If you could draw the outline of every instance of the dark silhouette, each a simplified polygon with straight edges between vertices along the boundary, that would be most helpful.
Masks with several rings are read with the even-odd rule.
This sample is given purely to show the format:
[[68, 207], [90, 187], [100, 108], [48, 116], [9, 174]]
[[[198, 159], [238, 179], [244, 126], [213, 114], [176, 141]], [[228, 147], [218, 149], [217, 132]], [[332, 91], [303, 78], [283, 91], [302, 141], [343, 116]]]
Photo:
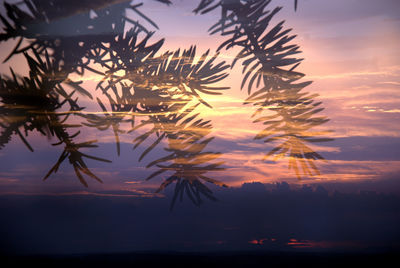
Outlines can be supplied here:
[[[207, 13], [217, 8], [221, 8], [221, 19], [210, 28], [210, 34], [219, 33], [223, 36], [228, 36], [227, 40], [219, 46], [218, 50], [239, 47], [240, 51], [232, 63], [232, 67], [238, 60], [242, 61], [244, 77], [241, 86], [242, 90], [247, 84], [249, 96], [244, 104], [252, 104], [258, 108], [252, 117], [259, 116], [254, 122], [262, 122], [267, 127], [255, 137], [256, 140], [261, 139], [266, 143], [273, 142], [281, 143], [267, 153], [264, 159], [273, 156], [275, 160], [285, 156], [289, 158], [289, 168], [293, 168], [299, 179], [301, 175], [299, 169], [299, 164], [305, 175], [320, 174], [313, 160], [324, 158], [306, 145], [306, 143], [323, 142], [333, 140], [321, 136], [328, 135], [330, 131], [310, 131], [314, 127], [326, 123], [328, 119], [322, 116], [313, 116], [324, 109], [319, 107], [321, 102], [315, 103], [313, 99], [319, 95], [301, 91], [312, 82], [297, 82], [305, 75], [294, 70], [302, 60], [293, 56], [300, 53], [299, 46], [289, 43], [295, 36], [288, 35], [291, 30], [283, 28], [284, 20], [269, 30], [268, 27], [273, 17], [280, 11], [281, 6], [270, 10], [268, 6], [271, 1], [257, 0], [252, 1], [226, 0], [219, 1], [203, 0], [195, 10], [196, 13]], [[297, 7], [297, 1], [295, 1], [295, 10]]]
[[[187, 250], [196, 250], [215, 253], [233, 250], [241, 253], [260, 250], [264, 252], [280, 252], [293, 249], [301, 249], [291, 242], [295, 239], [307, 245], [307, 241], [320, 242], [307, 249], [315, 257], [324, 253], [371, 253], [375, 250], [385, 252], [399, 252], [400, 196], [376, 192], [344, 193], [332, 189], [305, 185], [301, 188], [286, 183], [276, 184], [251, 183], [241, 187], [221, 188], [216, 191], [222, 201], [217, 203], [206, 203], [199, 209], [194, 210], [190, 204], [184, 203], [173, 213], [168, 213], [164, 198], [155, 198], [137, 197], [133, 202], [131, 198], [99, 195], [95, 196], [48, 196], [4, 195], [0, 196], [0, 212], [3, 217], [1, 230], [3, 237], [0, 249], [26, 254], [85, 254], [92, 253], [141, 252], [146, 251], [153, 254], [157, 250], [168, 253], [179, 251], [187, 254]], [[172, 198], [175, 191], [167, 188], [165, 193]], [[252, 240], [259, 240], [263, 243], [253, 244]]]
[[[212, 140], [211, 134], [212, 124], [201, 118], [195, 110], [200, 104], [212, 108], [198, 93], [218, 95], [229, 88], [212, 86], [228, 76], [227, 69], [234, 66], [237, 61], [242, 61], [244, 77], [241, 88], [247, 85], [249, 96], [245, 103], [251, 103], [259, 108], [253, 116], [260, 115], [254, 122], [261, 122], [268, 127], [254, 138], [267, 142], [282, 141], [265, 156], [289, 157], [289, 165], [300, 179], [299, 162], [305, 174], [311, 175], [319, 172], [313, 160], [323, 159], [305, 143], [326, 141], [330, 139], [317, 137], [328, 133], [310, 131], [311, 128], [325, 123], [329, 119], [313, 116], [322, 110], [313, 100], [316, 96], [301, 92], [311, 82], [298, 82], [304, 75], [294, 71], [302, 59], [290, 57], [299, 53], [297, 45], [288, 45], [295, 36], [288, 36], [289, 30], [283, 30], [283, 21], [269, 31], [270, 20], [280, 9], [268, 10], [270, 1], [261, 0], [245, 1], [224, 1], [202, 0], [194, 12], [206, 13], [216, 8], [221, 8], [221, 20], [210, 28], [211, 34], [219, 32], [230, 39], [219, 46], [217, 53], [212, 56], [208, 50], [195, 62], [196, 46], [159, 55], [164, 39], [151, 43], [152, 32], [146, 25], [159, 29], [155, 23], [138, 9], [142, 4], [131, 5], [129, 1], [120, 0], [108, 1], [80, 1], [79, 6], [73, 2], [61, 0], [25, 0], [16, 4], [3, 3], [8, 17], [0, 16], [4, 29], [0, 36], [1, 42], [15, 38], [19, 41], [4, 62], [18, 54], [23, 54], [28, 64], [29, 76], [23, 77], [11, 70], [12, 77], [2, 75], [0, 83], [1, 113], [0, 148], [4, 147], [14, 134], [18, 135], [30, 151], [34, 149], [25, 139], [33, 130], [58, 140], [52, 146], [63, 146], [61, 156], [43, 179], [55, 173], [63, 162], [68, 159], [81, 183], [87, 187], [83, 174], [102, 182], [86, 165], [84, 158], [107, 162], [108, 160], [84, 153], [80, 149], [96, 147], [96, 141], [74, 142], [81, 133], [78, 129], [84, 126], [102, 131], [110, 129], [114, 132], [117, 154], [120, 155], [120, 135], [140, 133], [133, 141], [134, 149], [148, 139], [154, 140], [139, 157], [139, 161], [163, 141], [168, 155], [150, 162], [146, 167], [157, 166], [159, 170], [150, 175], [147, 180], [165, 172], [170, 174], [156, 192], [175, 182], [175, 189], [171, 209], [178, 197], [182, 200], [184, 191], [194, 204], [200, 205], [203, 197], [216, 200], [211, 191], [203, 182], [207, 182], [222, 186], [226, 185], [207, 176], [206, 172], [223, 170], [222, 162], [217, 160], [221, 153], [206, 151], [206, 147]], [[69, 74], [87, 75], [92, 73], [102, 77], [95, 89], [101, 91], [103, 98], [96, 98], [100, 113], [87, 112], [80, 104], [79, 97], [94, 99], [89, 90], [82, 87], [82, 81], [73, 81]], [[240, 46], [241, 50], [230, 65], [218, 60], [219, 50]], [[128, 9], [134, 11], [138, 18], [128, 18], [125, 14]], [[71, 116], [82, 120], [80, 124], [68, 123]], [[122, 124], [130, 124], [130, 131], [123, 131]], [[171, 4], [166, 0], [157, 0], [165, 4]]]

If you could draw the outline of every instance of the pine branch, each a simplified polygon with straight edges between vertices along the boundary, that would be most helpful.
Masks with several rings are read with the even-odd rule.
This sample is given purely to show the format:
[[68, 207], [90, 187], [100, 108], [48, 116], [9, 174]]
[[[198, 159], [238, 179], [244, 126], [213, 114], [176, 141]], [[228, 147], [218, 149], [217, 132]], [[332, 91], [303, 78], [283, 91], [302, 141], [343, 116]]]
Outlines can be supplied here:
[[[301, 92], [311, 82], [297, 82], [305, 75], [294, 70], [303, 59], [292, 57], [300, 52], [298, 46], [290, 44], [295, 36], [289, 36], [290, 30], [284, 30], [282, 21], [270, 29], [269, 25], [281, 8], [268, 9], [269, 0], [254, 0], [250, 1], [219, 1], [216, 5], [211, 6], [215, 1], [201, 1], [195, 12], [206, 13], [218, 7], [221, 9], [221, 20], [210, 28], [212, 34], [219, 32], [222, 36], [228, 36], [227, 40], [219, 46], [219, 50], [237, 47], [241, 48], [232, 65], [241, 59], [243, 68], [243, 78], [241, 88], [247, 85], [249, 97], [245, 103], [251, 103], [258, 108], [257, 115], [265, 111], [269, 115], [260, 117], [254, 121], [268, 126], [254, 138], [263, 139], [266, 143], [278, 141], [284, 142], [272, 149], [266, 156], [289, 157], [290, 167], [294, 169], [297, 176], [300, 177], [297, 161], [301, 164], [304, 173], [308, 175], [320, 173], [312, 162], [307, 156], [311, 153], [315, 153], [305, 144], [312, 141], [327, 141], [332, 140], [327, 138], [315, 138], [310, 129], [322, 125], [329, 120], [325, 117], [316, 117], [315, 115], [324, 109], [316, 107], [321, 103], [314, 103], [315, 95]], [[328, 136], [329, 132], [319, 133]], [[297, 10], [297, 0], [294, 6]], [[305, 157], [311, 161], [304, 161]], [[311, 170], [306, 164], [310, 164]]]

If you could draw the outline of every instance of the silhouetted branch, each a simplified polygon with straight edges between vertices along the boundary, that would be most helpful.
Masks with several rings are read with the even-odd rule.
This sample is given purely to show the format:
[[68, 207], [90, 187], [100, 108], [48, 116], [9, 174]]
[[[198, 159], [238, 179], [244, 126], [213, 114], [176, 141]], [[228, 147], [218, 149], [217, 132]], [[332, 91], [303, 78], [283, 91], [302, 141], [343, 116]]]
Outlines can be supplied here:
[[166, 172], [172, 174], [164, 181], [156, 192], [159, 192], [172, 183], [176, 182], [174, 196], [171, 205], [172, 209], [179, 194], [182, 201], [184, 191], [194, 204], [199, 205], [202, 203], [202, 196], [212, 200], [216, 200], [211, 191], [202, 182], [212, 183], [219, 186], [227, 187], [226, 185], [216, 180], [209, 178], [205, 175], [208, 172], [221, 171], [225, 169], [220, 166], [224, 163], [213, 161], [220, 157], [221, 153], [203, 151], [213, 138], [205, 138], [210, 132], [212, 127], [209, 122], [197, 118], [199, 114], [189, 115], [196, 107], [190, 107], [186, 112], [184, 116], [175, 114], [171, 115], [171, 117], [165, 120], [168, 124], [163, 133], [167, 139], [168, 145], [164, 150], [169, 153], [168, 155], [148, 163], [147, 167], [157, 166], [159, 169], [149, 176], [147, 180], [157, 176]]
[[[313, 161], [323, 158], [315, 152], [305, 143], [329, 141], [329, 138], [313, 138], [317, 135], [326, 135], [330, 132], [312, 132], [311, 128], [319, 126], [328, 121], [327, 117], [316, 117], [315, 115], [324, 109], [317, 107], [322, 103], [314, 103], [315, 94], [309, 94], [301, 91], [312, 82], [297, 82], [305, 75], [294, 71], [302, 60], [293, 56], [300, 53], [298, 45], [289, 44], [295, 36], [289, 36], [290, 30], [284, 30], [283, 21], [271, 28], [269, 26], [274, 16], [281, 10], [280, 6], [269, 10], [268, 5], [272, 2], [268, 0], [230, 1], [222, 1], [202, 0], [194, 12], [203, 14], [220, 7], [221, 11], [221, 19], [209, 29], [211, 34], [218, 33], [229, 38], [219, 46], [218, 50], [236, 47], [242, 48], [232, 63], [232, 67], [238, 60], [242, 61], [244, 75], [241, 86], [242, 89], [247, 85], [249, 96], [245, 103], [251, 103], [258, 108], [254, 116], [264, 112], [268, 114], [258, 118], [253, 122], [262, 122], [267, 127], [257, 135], [254, 139], [263, 139], [265, 143], [280, 141], [281, 143], [269, 152], [266, 157], [276, 155], [275, 159], [283, 157], [289, 157], [289, 168], [293, 168], [299, 178], [298, 162], [306, 175], [320, 174]], [[295, 1], [295, 9], [297, 9], [297, 1]]]
[[[194, 12], [203, 14], [221, 8], [221, 19], [210, 28], [210, 34], [219, 33], [228, 39], [219, 46], [217, 53], [211, 54], [209, 50], [197, 57], [195, 45], [187, 49], [159, 54], [165, 40], [151, 41], [154, 33], [147, 26], [158, 29], [157, 24], [140, 10], [142, 3], [132, 4], [126, 0], [97, 1], [81, 0], [78, 6], [74, 1], [60, 0], [25, 0], [15, 4], [4, 3], [7, 15], [0, 18], [4, 27], [0, 35], [0, 42], [16, 38], [16, 44], [5, 61], [19, 54], [24, 55], [29, 69], [29, 77], [19, 77], [11, 68], [11, 77], [0, 76], [0, 148], [4, 147], [14, 135], [18, 135], [29, 150], [34, 151], [26, 138], [30, 132], [37, 131], [48, 137], [57, 139], [53, 146], [63, 146], [60, 157], [43, 179], [56, 172], [67, 158], [82, 185], [88, 186], [84, 174], [100, 182], [102, 181], [84, 163], [88, 159], [105, 162], [111, 161], [84, 153], [83, 148], [96, 148], [95, 141], [76, 142], [75, 138], [80, 135], [80, 129], [71, 134], [71, 128], [91, 127], [99, 131], [111, 130], [114, 135], [118, 156], [120, 152], [120, 135], [139, 133], [133, 140], [134, 149], [146, 143], [145, 148], [139, 157], [139, 162], [148, 157], [157, 146], [163, 145], [167, 155], [150, 162], [146, 167], [159, 167], [147, 180], [163, 174], [169, 174], [157, 191], [161, 191], [170, 184], [176, 183], [171, 209], [178, 198], [182, 200], [185, 193], [194, 204], [200, 205], [204, 198], [215, 200], [211, 190], [206, 187], [205, 182], [226, 187], [223, 183], [208, 177], [207, 172], [221, 171], [223, 162], [217, 160], [221, 153], [206, 151], [206, 146], [214, 139], [209, 137], [212, 127], [210, 121], [203, 120], [195, 110], [201, 104], [211, 108], [203, 95], [220, 95], [227, 87], [213, 85], [228, 77], [228, 66], [232, 67], [240, 60], [243, 66], [243, 77], [241, 88], [247, 87], [249, 96], [245, 103], [253, 104], [257, 109], [254, 122], [261, 122], [266, 126], [255, 138], [276, 145], [266, 156], [276, 158], [289, 157], [289, 166], [299, 175], [299, 167], [307, 174], [311, 175], [319, 172], [313, 160], [324, 159], [309, 147], [308, 143], [322, 142], [331, 140], [323, 137], [327, 132], [311, 130], [329, 121], [326, 117], [316, 115], [323, 110], [314, 100], [317, 95], [301, 92], [311, 82], [299, 82], [304, 74], [294, 71], [302, 60], [294, 56], [300, 52], [298, 46], [290, 44], [294, 37], [289, 35], [290, 30], [284, 30], [282, 21], [270, 29], [271, 21], [280, 8], [268, 10], [269, 0], [201, 0]], [[93, 92], [79, 79], [75, 80], [74, 75], [84, 75], [89, 73], [100, 77], [95, 89], [101, 91], [102, 97], [96, 97], [99, 112], [88, 112], [80, 105], [79, 96], [94, 100]], [[239, 52], [231, 65], [219, 60], [219, 50], [239, 48]], [[84, 120], [80, 123], [69, 123], [70, 116]], [[123, 124], [130, 124], [131, 129], [125, 133]], [[165, 4], [171, 4], [170, 0], [156, 0]], [[127, 11], [133, 11], [134, 17], [127, 17]], [[297, 10], [297, 0], [293, 2]]]

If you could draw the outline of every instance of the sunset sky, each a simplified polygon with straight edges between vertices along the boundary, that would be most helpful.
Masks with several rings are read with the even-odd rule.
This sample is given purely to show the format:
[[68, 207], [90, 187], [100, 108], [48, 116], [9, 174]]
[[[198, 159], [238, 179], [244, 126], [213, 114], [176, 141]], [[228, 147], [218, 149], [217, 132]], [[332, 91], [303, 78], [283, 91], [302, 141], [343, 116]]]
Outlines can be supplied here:
[[[322, 113], [331, 120], [321, 128], [334, 131], [330, 134], [336, 141], [316, 144], [313, 148], [329, 161], [319, 163], [322, 175], [298, 181], [294, 173], [287, 169], [287, 160], [282, 160], [275, 163], [260, 161], [270, 148], [253, 138], [262, 128], [261, 124], [252, 123], [251, 115], [255, 109], [250, 105], [242, 105], [248, 93], [240, 90], [241, 68], [239, 63], [220, 84], [231, 88], [222, 95], [204, 97], [214, 108], [202, 106], [198, 109], [203, 119], [212, 120], [214, 141], [209, 145], [224, 153], [222, 159], [226, 161], [227, 172], [215, 175], [231, 186], [239, 186], [244, 182], [257, 181], [267, 183], [278, 181], [289, 181], [293, 183], [308, 183], [337, 181], [344, 182], [358, 180], [381, 180], [399, 173], [399, 135], [400, 125], [395, 123], [399, 120], [400, 59], [398, 49], [400, 39], [398, 5], [396, 1], [375, 2], [371, 1], [339, 1], [324, 3], [320, 1], [302, 1], [296, 13], [290, 3], [280, 12], [275, 21], [287, 20], [285, 24], [297, 37], [294, 42], [298, 44], [303, 52], [300, 57], [305, 58], [298, 70], [306, 74], [304, 80], [314, 82], [303, 90], [319, 94], [318, 99], [325, 109]], [[209, 37], [207, 30], [220, 15], [217, 11], [204, 15], [194, 15], [191, 1], [175, 1], [170, 7], [153, 1], [143, 5], [143, 12], [155, 21], [160, 28], [153, 37], [153, 42], [165, 37], [165, 44], [160, 51], [184, 49], [196, 44], [198, 56], [209, 49], [213, 52], [224, 39], [216, 34]], [[67, 168], [45, 183], [38, 180], [50, 165], [47, 161], [32, 165], [40, 151], [52, 150], [43, 137], [29, 137], [35, 144], [36, 153], [24, 152], [24, 161], [12, 161], [13, 169], [1, 170], [1, 183], [7, 188], [20, 187], [28, 181], [37, 184], [34, 188], [47, 188], [56, 181], [65, 188], [76, 184], [72, 179], [56, 179], [57, 175], [66, 178], [73, 171]], [[130, 145], [126, 143], [126, 156], [115, 159], [114, 163], [100, 168], [100, 172], [110, 175], [103, 176], [105, 184], [100, 186], [92, 182], [90, 188], [104, 187], [131, 189], [143, 183], [142, 172], [126, 176], [132, 168], [142, 170], [141, 163], [122, 166], [115, 162], [127, 157], [130, 163], [135, 163], [135, 152], [130, 152]], [[6, 162], [16, 151], [21, 158], [22, 145], [15, 136], [12, 143], [0, 152]], [[88, 129], [88, 139], [96, 138], [103, 143], [114, 143], [112, 131], [99, 133]], [[2, 65], [1, 69], [7, 74], [9, 66], [18, 66], [20, 71], [25, 68], [22, 60], [14, 59]], [[84, 78], [87, 88], [93, 88], [99, 79], [92, 75]], [[229, 62], [236, 53], [222, 50], [220, 57]], [[11, 44], [3, 43], [2, 55], [7, 55]], [[132, 135], [122, 135], [121, 139], [128, 143], [132, 142]], [[100, 150], [112, 157], [114, 153], [100, 147]], [[279, 1], [272, 1], [271, 5], [280, 5]], [[134, 180], [136, 184], [123, 184]]]
[[[293, 28], [291, 33], [298, 36], [291, 42], [299, 45], [302, 52], [298, 57], [305, 58], [297, 70], [305, 74], [303, 81], [314, 81], [303, 91], [320, 94], [317, 99], [325, 109], [320, 114], [330, 119], [319, 130], [330, 130], [333, 141], [314, 144], [313, 149], [325, 157], [326, 161], [316, 161], [321, 174], [313, 176], [302, 175], [300, 181], [293, 170], [289, 170], [287, 158], [277, 161], [263, 161], [263, 156], [273, 147], [253, 138], [262, 128], [262, 123], [253, 123], [251, 116], [256, 108], [242, 103], [248, 96], [246, 89], [240, 90], [242, 78], [240, 63], [236, 65], [218, 85], [231, 87], [223, 95], [203, 97], [213, 108], [200, 106], [198, 110], [202, 119], [211, 120], [213, 127], [211, 134], [215, 138], [208, 146], [209, 150], [222, 152], [220, 159], [224, 161], [225, 171], [212, 173], [212, 177], [232, 186], [228, 191], [213, 187], [219, 199], [234, 200], [253, 191], [242, 187], [244, 183], [260, 182], [272, 189], [276, 183], [288, 182], [292, 189], [300, 189], [305, 185], [322, 186], [331, 192], [336, 191], [355, 194], [364, 190], [400, 195], [400, 2], [396, 0], [340, 0], [334, 1], [300, 0], [296, 12], [291, 1], [272, 0], [270, 7], [284, 6], [272, 24], [285, 20], [285, 28]], [[160, 176], [149, 181], [143, 181], [154, 169], [146, 169], [145, 165], [165, 153], [160, 145], [142, 161], [138, 163], [139, 153], [146, 149], [143, 145], [133, 151], [132, 141], [137, 135], [121, 135], [121, 156], [117, 156], [113, 132], [107, 131], [101, 132], [88, 128], [83, 131], [85, 140], [98, 139], [100, 146], [89, 151], [97, 156], [112, 160], [112, 164], [88, 161], [89, 168], [104, 181], [103, 185], [88, 177], [89, 188], [84, 187], [76, 178], [72, 167], [65, 161], [59, 171], [44, 182], [42, 178], [54, 164], [59, 156], [61, 148], [51, 146], [52, 141], [41, 135], [29, 135], [28, 140], [36, 151], [31, 153], [16, 135], [0, 152], [0, 198], [5, 198], [13, 206], [10, 196], [55, 196], [89, 196], [110, 198], [129, 197], [135, 200], [138, 213], [152, 219], [146, 212], [145, 206], [160, 212], [159, 200], [169, 203], [172, 189], [158, 194], [153, 193], [167, 176]], [[159, 27], [152, 38], [153, 42], [165, 37], [161, 53], [169, 50], [186, 49], [196, 44], [198, 56], [210, 49], [213, 54], [224, 38], [217, 34], [210, 36], [207, 31], [220, 17], [219, 10], [203, 15], [192, 13], [197, 1], [172, 0], [173, 4], [168, 6], [155, 1], [146, 1], [140, 10], [154, 21]], [[289, 243], [307, 243], [321, 247], [350, 246], [358, 237], [343, 235], [343, 240], [331, 242], [333, 234], [320, 237], [313, 232], [312, 238], [284, 236], [284, 230], [273, 233]], [[25, 62], [16, 57], [0, 66], [1, 73], [9, 74], [10, 65], [19, 73], [27, 72]], [[217, 208], [206, 207], [190, 216], [179, 215], [179, 219], [186, 219], [191, 227], [195, 228], [195, 219], [201, 215], [218, 215]], [[271, 243], [274, 237], [264, 237], [261, 231], [242, 238], [252, 244], [263, 244], [262, 239]], [[92, 76], [83, 77], [85, 88], [94, 88], [100, 77]], [[2, 61], [13, 47], [13, 42], [2, 43], [0, 51]], [[222, 50], [219, 59], [229, 62], [234, 58], [236, 51]], [[156, 244], [155, 249], [164, 248], [172, 238], [165, 234]], [[382, 234], [388, 242], [391, 233], [399, 238], [398, 229], [391, 229]], [[97, 109], [97, 104], [87, 99], [81, 99], [89, 109]], [[179, 225], [173, 225], [175, 220], [170, 215], [166, 217], [174, 233]], [[126, 245], [117, 246], [109, 250], [129, 250], [129, 238]], [[222, 245], [232, 237], [224, 233], [221, 237]], [[394, 210], [394, 222], [399, 222], [397, 206]], [[138, 228], [145, 228], [147, 221], [142, 219]], [[272, 205], [260, 205], [259, 209], [271, 209]], [[190, 204], [185, 204], [182, 211], [190, 211]], [[207, 234], [212, 236], [211, 228], [206, 224]], [[241, 226], [253, 226], [251, 220]], [[227, 224], [223, 219], [219, 219], [217, 224]], [[94, 201], [88, 201], [90, 206], [96, 207]], [[179, 237], [174, 242], [179, 249]], [[374, 243], [380, 239], [372, 239], [367, 242]], [[239, 238], [231, 245], [239, 245]], [[42, 248], [48, 251], [50, 243]], [[16, 248], [25, 248], [16, 242]], [[28, 204], [20, 205], [28, 210]], [[194, 235], [191, 240], [201, 239]], [[128, 207], [122, 207], [121, 211], [126, 211]], [[100, 218], [108, 216], [102, 212]], [[77, 203], [84, 203], [81, 197]], [[60, 245], [60, 253], [65, 249]], [[109, 249], [99, 247], [99, 251]], [[144, 248], [152, 249], [150, 244]], [[83, 245], [81, 252], [86, 252]]]

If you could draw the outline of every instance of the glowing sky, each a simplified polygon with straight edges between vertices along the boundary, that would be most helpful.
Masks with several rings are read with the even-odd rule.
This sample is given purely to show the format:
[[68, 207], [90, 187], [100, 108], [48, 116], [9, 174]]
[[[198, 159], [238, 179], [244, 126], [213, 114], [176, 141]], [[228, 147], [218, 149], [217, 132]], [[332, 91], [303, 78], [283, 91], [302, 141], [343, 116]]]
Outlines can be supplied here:
[[[314, 81], [303, 91], [320, 94], [316, 99], [324, 109], [320, 114], [331, 120], [318, 127], [314, 131], [331, 131], [329, 136], [333, 141], [316, 143], [311, 147], [327, 159], [315, 161], [321, 173], [313, 176], [301, 174], [300, 181], [293, 170], [288, 170], [289, 156], [276, 161], [262, 159], [274, 146], [254, 138], [263, 128], [262, 123], [253, 123], [251, 116], [257, 108], [242, 103], [248, 96], [247, 90], [239, 90], [243, 77], [240, 63], [228, 70], [229, 76], [215, 86], [231, 87], [221, 95], [201, 95], [213, 108], [200, 105], [196, 110], [202, 119], [211, 121], [210, 136], [215, 138], [208, 143], [206, 151], [222, 153], [218, 160], [224, 161], [225, 171], [213, 171], [207, 176], [221, 181], [231, 187], [220, 187], [207, 183], [221, 202], [213, 202], [205, 198], [201, 206], [195, 207], [186, 195], [171, 213], [168, 209], [175, 193], [173, 184], [159, 193], [154, 192], [170, 175], [163, 175], [144, 181], [157, 167], [145, 168], [149, 163], [170, 153], [163, 149], [167, 142], [161, 143], [140, 161], [139, 157], [157, 138], [149, 139], [133, 151], [133, 141], [147, 128], [128, 134], [120, 134], [121, 151], [118, 157], [114, 135], [111, 130], [100, 132], [94, 128], [82, 127], [76, 142], [97, 139], [99, 147], [84, 151], [113, 162], [86, 161], [90, 170], [102, 179], [103, 184], [87, 177], [88, 189], [80, 183], [67, 159], [60, 167], [57, 173], [42, 182], [43, 177], [56, 162], [64, 148], [50, 145], [57, 141], [36, 133], [27, 138], [35, 151], [30, 152], [16, 134], [0, 153], [0, 256], [4, 252], [14, 254], [57, 254], [143, 251], [148, 250], [189, 251], [314, 250], [353, 250], [369, 252], [377, 249], [383, 251], [400, 249], [400, 55], [400, 0], [300, 0], [296, 12], [292, 1], [272, 0], [270, 6], [280, 5], [284, 7], [271, 24], [285, 20], [285, 28], [292, 28], [297, 37], [291, 42], [299, 45], [302, 53], [297, 56], [305, 59], [296, 70], [305, 74], [301, 81]], [[165, 42], [159, 54], [196, 45], [198, 56], [210, 49], [212, 55], [225, 39], [217, 34], [210, 36], [206, 30], [221, 17], [218, 11], [196, 16], [192, 11], [198, 1], [172, 0], [173, 4], [168, 6], [155, 1], [145, 1], [140, 10], [159, 26], [158, 30], [146, 22], [141, 21], [155, 31], [150, 43], [165, 37]], [[94, 100], [80, 96], [80, 105], [85, 106], [85, 113], [100, 113], [96, 97], [107, 103], [101, 92], [94, 90], [101, 76], [87, 73], [82, 77], [73, 73], [68, 79], [84, 81], [82, 85], [94, 95]], [[10, 65], [17, 73], [27, 75], [28, 70], [24, 56], [15, 56], [9, 61], [0, 65], [0, 73], [10, 75]], [[17, 41], [0, 42], [0, 59], [4, 60]], [[230, 63], [238, 51], [222, 50], [218, 59]], [[71, 122], [81, 122], [82, 117], [72, 117]], [[137, 14], [128, 11], [127, 17], [137, 18]], [[123, 126], [124, 131], [130, 129], [128, 124]], [[4, 15], [4, 8], [1, 4], [0, 12]]]
[[[400, 42], [400, 3], [395, 0], [376, 1], [372, 0], [332, 1], [300, 0], [298, 11], [294, 13], [293, 6], [285, 1], [272, 1], [271, 5], [284, 4], [284, 8], [274, 22], [286, 19], [286, 28], [292, 28], [297, 37], [293, 42], [300, 45], [302, 52], [301, 57], [305, 59], [298, 69], [307, 75], [303, 81], [315, 81], [304, 90], [319, 94], [318, 100], [322, 101], [325, 109], [322, 114], [330, 118], [329, 122], [322, 126], [322, 130], [332, 130], [335, 141], [318, 144], [312, 148], [324, 155], [327, 161], [319, 163], [321, 174], [298, 181], [293, 171], [288, 171], [286, 159], [276, 162], [260, 160], [270, 148], [260, 142], [253, 141], [254, 136], [263, 126], [252, 123], [251, 115], [254, 111], [253, 107], [242, 104], [248, 93], [240, 90], [241, 72], [239, 64], [231, 71], [229, 77], [219, 84], [232, 87], [221, 96], [204, 97], [214, 108], [200, 107], [201, 117], [212, 120], [214, 141], [210, 144], [210, 148], [224, 153], [221, 159], [226, 161], [227, 170], [214, 176], [232, 186], [240, 186], [243, 182], [256, 181], [267, 183], [278, 181], [288, 181], [293, 183], [336, 182], [368, 180], [383, 180], [396, 177], [400, 170], [400, 74], [400, 53], [398, 49]], [[16, 138], [0, 153], [1, 162], [10, 164], [0, 167], [0, 184], [3, 192], [21, 192], [50, 191], [63, 189], [67, 192], [83, 189], [73, 177], [72, 171], [67, 165], [49, 180], [44, 183], [40, 180], [50, 167], [58, 151], [48, 145], [43, 137], [33, 136], [29, 138], [37, 152], [30, 154]], [[142, 11], [154, 20], [160, 28], [154, 35], [153, 42], [164, 37], [166, 41], [162, 51], [197, 46], [199, 55], [209, 49], [214, 52], [223, 39], [217, 35], [209, 37], [207, 30], [219, 16], [218, 12], [200, 16], [192, 13], [195, 4], [191, 1], [175, 0], [171, 6], [165, 6], [153, 1], [146, 2]], [[121, 136], [122, 141], [126, 143], [121, 157], [116, 158], [113, 133], [103, 132], [99, 142], [104, 143], [99, 152], [102, 156], [113, 160], [112, 164], [93, 166], [105, 183], [101, 185], [90, 181], [90, 192], [99, 189], [122, 189], [140, 193], [141, 189], [156, 187], [161, 180], [145, 183], [141, 183], [147, 172], [141, 163], [137, 163], [137, 154], [131, 151], [132, 136]], [[24, 71], [20, 61], [15, 59], [1, 65], [1, 71], [7, 74], [9, 65], [18, 66], [20, 73]], [[13, 44], [1, 43], [1, 59], [5, 57]], [[235, 53], [228, 51], [221, 51], [221, 58], [230, 61]], [[96, 78], [86, 77], [85, 85], [94, 87]], [[86, 137], [90, 139], [100, 134], [92, 130], [86, 130]], [[87, 103], [87, 107], [93, 107], [92, 103]]]

